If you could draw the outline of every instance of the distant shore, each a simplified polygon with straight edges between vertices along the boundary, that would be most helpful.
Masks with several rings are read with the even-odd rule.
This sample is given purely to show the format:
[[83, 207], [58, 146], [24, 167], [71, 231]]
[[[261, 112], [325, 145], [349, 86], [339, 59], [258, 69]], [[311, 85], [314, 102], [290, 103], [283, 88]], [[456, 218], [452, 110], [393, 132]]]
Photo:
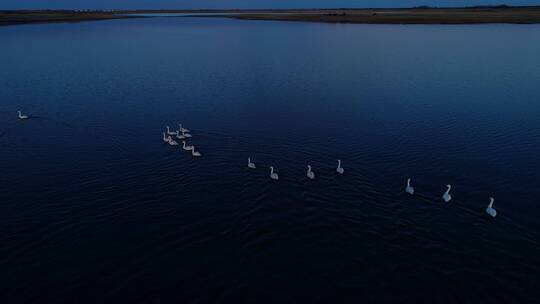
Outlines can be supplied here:
[[75, 22], [97, 20], [152, 17], [139, 14], [184, 14], [184, 17], [208, 17], [231, 18], [249, 20], [298, 21], [311, 22], [381, 24], [471, 24], [494, 23], [531, 24], [540, 23], [540, 6], [516, 7], [496, 6], [494, 7], [445, 8], [432, 8], [424, 7], [404, 9], [324, 9], [266, 10], [92, 10], [34, 10], [0, 11], [0, 25], [10, 25], [32, 23], [63, 22]]
[[34, 23], [70, 22], [76, 22], [98, 20], [103, 20], [125, 18], [125, 16], [118, 15], [114, 12], [98, 11], [80, 11], [64, 10], [60, 11], [54, 10], [48, 10], [24, 11], [0, 11], [0, 26], [5, 25], [12, 25]]
[[465, 8], [423, 8], [401, 9], [361, 9], [339, 10], [319, 10], [313, 11], [309, 10], [298, 12], [261, 13], [235, 14], [228, 15], [228, 17], [240, 19], [253, 20], [271, 20], [346, 23], [379, 24], [471, 24], [494, 23], [531, 24], [540, 23], [540, 7], [487, 7]]

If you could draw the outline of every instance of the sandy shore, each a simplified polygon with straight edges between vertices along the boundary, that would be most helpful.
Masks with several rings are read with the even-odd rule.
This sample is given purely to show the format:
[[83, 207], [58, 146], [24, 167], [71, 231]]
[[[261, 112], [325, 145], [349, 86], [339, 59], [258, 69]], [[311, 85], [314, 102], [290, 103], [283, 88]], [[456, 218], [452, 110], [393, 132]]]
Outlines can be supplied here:
[[0, 11], [0, 25], [8, 25], [30, 23], [57, 22], [74, 22], [96, 20], [131, 18], [141, 18], [146, 16], [132, 16], [128, 14], [186, 14], [199, 17], [222, 17], [250, 20], [270, 20], [342, 23], [389, 24], [462, 24], [495, 23], [531, 24], [540, 23], [540, 6], [533, 7], [486, 7], [464, 8], [423, 8], [401, 9], [366, 9], [284, 10], [138, 10], [94, 11], [74, 11], [70, 10], [54, 11]]

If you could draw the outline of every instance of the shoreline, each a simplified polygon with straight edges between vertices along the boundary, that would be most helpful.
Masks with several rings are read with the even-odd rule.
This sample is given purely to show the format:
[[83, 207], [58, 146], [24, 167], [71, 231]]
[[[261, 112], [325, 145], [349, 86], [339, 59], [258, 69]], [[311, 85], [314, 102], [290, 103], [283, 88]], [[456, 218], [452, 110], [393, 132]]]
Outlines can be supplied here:
[[293, 11], [236, 13], [218, 16], [212, 15], [199, 15], [199, 17], [223, 17], [246, 20], [292, 21], [338, 23], [377, 24], [482, 24], [496, 23], [517, 24], [540, 24], [540, 6], [534, 7], [485, 7], [463, 8], [419, 8], [397, 9], [349, 9]]
[[134, 18], [130, 16], [120, 16], [111, 12], [99, 11], [89, 12], [67, 11], [59, 11], [53, 10], [49, 11], [45, 10], [33, 11], [0, 11], [0, 26], [43, 23], [64, 23], [88, 21], [109, 20], [115, 19]]
[[540, 6], [513, 7], [501, 6], [494, 7], [442, 8], [432, 8], [422, 7], [418, 8], [378, 9], [288, 9], [251, 10], [232, 9], [228, 10], [18, 10], [12, 11], [0, 10], [0, 26], [36, 23], [67, 22], [75, 22], [135, 18], [151, 18], [155, 16], [141, 16], [136, 14], [185, 14], [179, 17], [229, 18], [245, 20], [296, 21], [313, 22], [342, 23], [379, 24], [475, 24], [498, 23], [521, 24], [540, 24]]

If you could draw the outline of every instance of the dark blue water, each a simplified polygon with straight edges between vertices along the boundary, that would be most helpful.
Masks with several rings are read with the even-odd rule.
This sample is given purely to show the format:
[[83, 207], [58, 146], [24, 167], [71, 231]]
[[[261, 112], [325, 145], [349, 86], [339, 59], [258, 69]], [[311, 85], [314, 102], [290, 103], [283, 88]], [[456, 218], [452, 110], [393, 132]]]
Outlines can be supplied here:
[[[64, 24], [0, 27], [0, 291], [3, 303], [105, 303], [347, 302], [500, 303], [537, 301], [540, 272], [540, 90], [540, 25], [420, 26], [352, 25], [186, 18], [159, 18]], [[196, 160], [182, 150], [164, 145], [161, 139], [163, 127], [181, 122], [193, 132], [192, 142], [204, 156]], [[484, 214], [491, 195], [499, 215], [494, 219]], [[445, 204], [441, 199], [446, 184], [453, 184], [451, 203]], [[410, 197], [404, 191], [406, 177], [412, 177], [416, 195]], [[275, 166], [281, 180], [270, 181], [268, 166]], [[311, 163], [317, 179], [308, 181], [305, 167]], [[343, 159], [344, 175], [335, 174], [336, 159]], [[246, 157], [252, 157], [259, 169], [247, 171]], [[19, 109], [33, 117], [25, 122], [16, 118]]]

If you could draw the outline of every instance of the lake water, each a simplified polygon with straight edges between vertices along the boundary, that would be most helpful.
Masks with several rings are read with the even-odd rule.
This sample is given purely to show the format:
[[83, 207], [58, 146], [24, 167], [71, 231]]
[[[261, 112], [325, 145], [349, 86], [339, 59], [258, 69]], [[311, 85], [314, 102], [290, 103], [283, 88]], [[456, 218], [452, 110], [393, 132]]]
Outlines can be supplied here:
[[[331, 24], [191, 18], [151, 18], [63, 24], [0, 27], [0, 292], [4, 303], [86, 302], [133, 303], [349, 302], [500, 303], [537, 301], [540, 266], [540, 25], [492, 25], [420, 26]], [[179, 122], [192, 131], [192, 142], [203, 155], [199, 160], [162, 142], [162, 133], [166, 125], [176, 128]], [[495, 198], [496, 219], [484, 213], [491, 195]], [[451, 203], [441, 202], [447, 184], [453, 185]], [[413, 197], [403, 191], [409, 176], [416, 191]], [[280, 181], [270, 180], [268, 166], [275, 166]], [[32, 116], [28, 121], [17, 120], [17, 109]], [[306, 165], [311, 164], [317, 179], [306, 178]], [[345, 175], [335, 173], [338, 158], [344, 163]], [[256, 171], [245, 168], [248, 156], [258, 165]]]

